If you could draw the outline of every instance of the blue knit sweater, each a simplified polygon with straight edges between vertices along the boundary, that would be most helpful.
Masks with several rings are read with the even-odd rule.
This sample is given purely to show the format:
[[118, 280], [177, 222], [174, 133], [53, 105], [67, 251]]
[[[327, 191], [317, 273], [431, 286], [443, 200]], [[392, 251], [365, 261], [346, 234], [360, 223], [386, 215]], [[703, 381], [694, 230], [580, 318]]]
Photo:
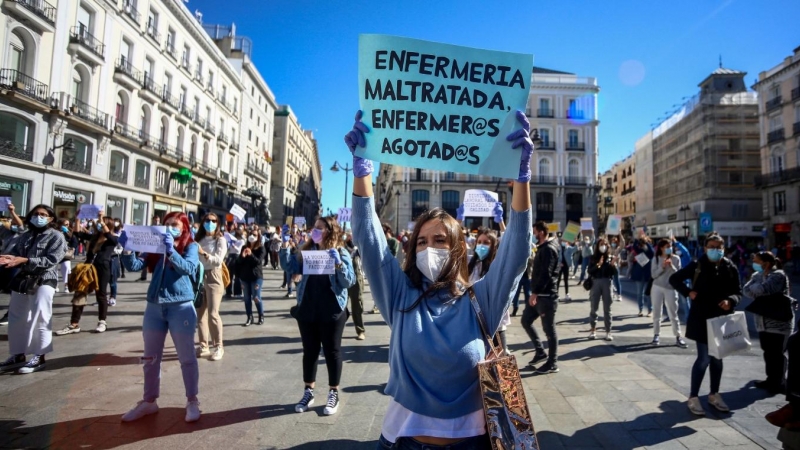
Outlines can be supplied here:
[[[390, 375], [385, 392], [412, 412], [442, 419], [456, 418], [482, 409], [478, 378], [477, 364], [485, 357], [486, 349], [481, 331], [467, 293], [453, 300], [447, 291], [439, 291], [409, 312], [402, 312], [414, 303], [423, 291], [413, 287], [388, 248], [381, 224], [375, 212], [374, 198], [354, 197], [352, 212], [353, 237], [361, 253], [364, 271], [369, 282], [373, 297], [384, 319], [391, 328], [389, 355]], [[492, 334], [496, 331], [516, 289], [528, 260], [532, 229], [531, 211], [510, 212], [510, 220], [494, 261], [486, 276], [474, 284], [474, 291]]]

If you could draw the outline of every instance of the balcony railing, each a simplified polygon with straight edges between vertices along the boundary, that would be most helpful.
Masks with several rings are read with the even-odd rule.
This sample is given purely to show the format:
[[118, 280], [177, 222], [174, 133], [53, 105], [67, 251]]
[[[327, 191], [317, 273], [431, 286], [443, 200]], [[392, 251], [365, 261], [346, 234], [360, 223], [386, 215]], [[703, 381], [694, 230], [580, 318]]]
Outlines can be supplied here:
[[49, 86], [23, 73], [13, 69], [2, 69], [0, 72], [0, 86], [5, 87], [45, 104], [48, 104], [49, 94]]
[[216, 133], [216, 131], [214, 125], [212, 125], [210, 120], [208, 120], [206, 125], [205, 130], [209, 132], [210, 134], [215, 135]]
[[762, 187], [790, 182], [800, 179], [800, 166], [785, 170], [776, 171], [763, 175], [757, 175], [754, 183], [756, 187]]
[[162, 88], [161, 97], [162, 101], [163, 101], [176, 110], [180, 110], [180, 103], [179, 99], [171, 95], [171, 93], [166, 88]]
[[570, 186], [583, 186], [587, 184], [587, 177], [572, 177], [569, 176], [565, 177], [565, 185]]
[[230, 148], [233, 150], [239, 150], [239, 146], [238, 142], [234, 141], [230, 143]]
[[142, 82], [143, 76], [142, 72], [134, 67], [127, 58], [121, 57], [116, 60], [115, 67], [116, 72], [124, 73], [141, 84]]
[[91, 171], [91, 165], [86, 162], [77, 162], [69, 158], [65, 157], [62, 161], [61, 168], [72, 172], [81, 173], [86, 175], [90, 175]]
[[556, 145], [555, 141], [547, 140], [549, 141], [544, 141], [539, 144], [536, 148], [536, 149], [541, 150], [554, 150], [556, 149]]
[[584, 111], [575, 109], [569, 109], [566, 114], [566, 118], [569, 119], [580, 119], [578, 120], [584, 119], [585, 116]]
[[795, 136], [800, 135], [800, 121], [793, 123], [793, 135]]
[[230, 176], [228, 172], [220, 171], [219, 178], [227, 182], [230, 181]]
[[109, 174], [109, 180], [112, 181], [124, 184], [127, 184], [127, 172], [121, 171], [111, 171]]
[[781, 128], [769, 132], [767, 137], [768, 143], [772, 143], [784, 140], [785, 139], [784, 130], [785, 129]]
[[537, 117], [542, 118], [554, 118], [555, 116], [555, 111], [552, 109], [538, 109], [537, 112]]
[[159, 139], [154, 145], [154, 149], [163, 155], [174, 158], [178, 159], [179, 157], [178, 151], [175, 147], [171, 146], [164, 142]]
[[151, 92], [157, 96], [162, 98], [162, 87], [153, 81], [152, 77], [144, 76], [142, 82], [142, 87], [146, 90]]
[[21, 5], [52, 25], [55, 25], [56, 15], [56, 8], [44, 0], [5, 0]]
[[557, 176], [541, 175], [533, 175], [531, 181], [531, 183], [535, 185], [557, 185]]
[[566, 150], [571, 151], [584, 151], [585, 149], [585, 143], [583, 142], [579, 142], [574, 141], [570, 142], [567, 142], [566, 146]]
[[123, 122], [117, 122], [114, 127], [114, 133], [118, 134], [131, 140], [138, 141], [141, 139], [142, 131], [127, 124]]
[[172, 60], [178, 61], [177, 52], [175, 48], [174, 42], [171, 42], [168, 40], [165, 46], [165, 49], [168, 55], [174, 59]]
[[204, 83], [203, 72], [202, 74], [202, 69], [197, 69], [195, 72], [195, 74], [194, 79], [200, 83], [201, 85]]
[[781, 106], [782, 102], [782, 96], [779, 95], [772, 98], [766, 102], [766, 110], [769, 111], [776, 108]]
[[202, 117], [199, 113], [199, 112], [195, 111], [194, 118], [194, 122], [200, 126], [200, 128], [205, 129], [207, 125], [207, 123], [206, 119]]
[[220, 132], [217, 137], [219, 142], [220, 141], [223, 142], [227, 144], [229, 143], [228, 137], [222, 132]]
[[192, 71], [192, 67], [190, 63], [188, 58], [184, 55], [181, 60], [181, 67], [189, 73], [193, 72]]
[[33, 144], [25, 145], [17, 142], [4, 140], [0, 140], [0, 156], [4, 156], [27, 161], [33, 161]]
[[169, 186], [168, 182], [163, 184], [157, 184], [155, 188], [155, 191], [161, 193], [169, 195]]
[[186, 104], [185, 103], [180, 106], [180, 113], [191, 120], [194, 118], [194, 108], [191, 108]]
[[81, 25], [70, 28], [70, 42], [79, 44], [85, 47], [100, 57], [104, 59], [105, 44], [87, 31], [89, 29], [82, 24]]
[[156, 44], [160, 45], [160, 35], [157, 30], [155, 26], [151, 24], [152, 25], [148, 25], [146, 33]]
[[800, 87], [799, 87], [792, 89], [791, 94], [792, 101], [796, 100], [796, 99], [800, 98]]
[[149, 189], [149, 178], [136, 178], [134, 182], [134, 186], [140, 188], [145, 189]]
[[123, 11], [125, 15], [126, 15], [139, 25], [141, 19], [141, 15], [130, 1], [126, 0], [123, 6]]
[[109, 126], [109, 115], [100, 111], [93, 107], [78, 99], [74, 98], [72, 100], [72, 104], [69, 110], [70, 113], [93, 123], [101, 127], [106, 128]]

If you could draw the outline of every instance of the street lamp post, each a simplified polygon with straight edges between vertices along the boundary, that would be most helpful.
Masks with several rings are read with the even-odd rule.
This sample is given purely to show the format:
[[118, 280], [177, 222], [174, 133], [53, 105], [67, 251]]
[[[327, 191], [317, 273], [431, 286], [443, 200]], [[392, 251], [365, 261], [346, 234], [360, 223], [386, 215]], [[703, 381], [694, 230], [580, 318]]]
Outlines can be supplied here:
[[395, 193], [396, 199], [396, 212], [395, 210], [396, 220], [395, 232], [396, 234], [399, 230], [399, 200], [401, 192], [398, 188]]
[[47, 152], [41, 163], [44, 165], [44, 170], [42, 184], [41, 199], [41, 203], [47, 203], [44, 199], [45, 184], [45, 180], [47, 172], [47, 168], [53, 166], [55, 162], [55, 151], [59, 149], [63, 149], [65, 153], [68, 153], [74, 156], [75, 147], [72, 139], [68, 138], [60, 146], [55, 146]]
[[[348, 186], [349, 182], [349, 173], [355, 169], [351, 168], [347, 162], [343, 168], [336, 160], [330, 170], [335, 173], [341, 170], [345, 171], [346, 180], [345, 181], [344, 206], [346, 209], [347, 207]], [[342, 223], [344, 229], [346, 229], [346, 222]]]
[[691, 210], [691, 208], [687, 205], [682, 205], [679, 209], [680, 212], [683, 212], [684, 223], [683, 227], [684, 231], [684, 236], [687, 240], [688, 242], [689, 234], [689, 227], [687, 224], [687, 212]]

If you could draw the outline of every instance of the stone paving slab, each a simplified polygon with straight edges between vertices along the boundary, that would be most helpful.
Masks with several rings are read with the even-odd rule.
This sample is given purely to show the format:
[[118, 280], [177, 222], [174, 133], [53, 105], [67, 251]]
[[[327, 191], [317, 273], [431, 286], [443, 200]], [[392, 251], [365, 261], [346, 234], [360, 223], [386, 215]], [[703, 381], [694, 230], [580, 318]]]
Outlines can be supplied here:
[[[302, 353], [297, 326], [287, 313], [294, 300], [283, 297], [280, 271], [266, 270], [264, 287], [265, 325], [243, 328], [244, 310], [241, 299], [225, 300], [222, 305], [226, 351], [222, 362], [199, 361], [202, 419], [195, 425], [183, 422], [185, 400], [180, 370], [171, 340], [167, 337], [159, 413], [133, 424], [120, 424], [120, 416], [141, 398], [142, 376], [138, 359], [142, 353], [141, 324], [146, 283], [135, 282], [135, 275], [120, 281], [118, 303], [109, 313], [109, 329], [104, 335], [87, 332], [55, 338], [55, 351], [48, 360], [48, 369], [30, 376], [0, 375], [0, 448], [44, 448], [203, 449], [207, 448], [316, 449], [374, 449], [389, 400], [383, 393], [388, 376], [389, 330], [378, 315], [365, 315], [367, 341], [356, 341], [353, 325], [348, 323], [343, 344], [344, 366], [339, 414], [322, 416], [327, 371], [320, 358], [318, 403], [307, 413], [295, 414], [292, 407], [302, 394]], [[557, 319], [561, 352], [560, 373], [537, 377], [526, 365], [533, 352], [517, 316], [508, 331], [508, 341], [520, 364], [526, 395], [543, 449], [677, 449], [719, 447], [735, 449], [780, 448], [776, 430], [762, 416], [784, 403], [782, 397], [767, 398], [748, 384], [764, 370], [757, 344], [751, 352], [726, 359], [723, 392], [734, 413], [726, 416], [710, 412], [706, 418], [694, 418], [685, 407], [690, 369], [696, 354], [692, 347], [683, 350], [673, 345], [652, 346], [652, 319], [636, 317], [637, 306], [629, 300], [613, 303], [615, 341], [588, 341], [588, 295], [579, 287], [572, 287], [573, 302], [559, 304]], [[61, 328], [69, 318], [69, 296], [56, 294], [54, 328]], [[83, 316], [84, 331], [94, 329], [96, 309], [89, 305]], [[6, 329], [0, 327], [0, 340], [7, 340]], [[366, 306], [373, 305], [367, 290]], [[663, 328], [664, 337], [672, 332]]]

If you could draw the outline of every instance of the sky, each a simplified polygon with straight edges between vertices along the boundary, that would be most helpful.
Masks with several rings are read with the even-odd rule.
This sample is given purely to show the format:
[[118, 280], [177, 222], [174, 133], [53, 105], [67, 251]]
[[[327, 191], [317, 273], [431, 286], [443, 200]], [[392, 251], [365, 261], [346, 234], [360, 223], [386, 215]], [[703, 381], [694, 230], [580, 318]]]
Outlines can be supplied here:
[[[188, 0], [187, 8], [203, 12], [203, 23], [236, 24], [237, 35], [253, 39], [253, 60], [280, 104], [290, 104], [304, 129], [312, 129], [318, 141], [323, 176], [323, 213], [345, 205], [345, 173], [329, 171], [334, 162], [351, 163], [351, 157], [342, 137], [351, 129], [358, 104], [358, 35], [364, 33], [389, 34], [486, 49], [533, 54], [536, 66], [597, 78], [600, 89], [598, 100], [599, 132], [599, 168], [602, 172], [633, 152], [635, 142], [686, 98], [698, 92], [697, 85], [722, 63], [726, 68], [747, 72], [746, 85], [751, 88], [761, 71], [770, 70], [800, 45], [800, 28], [788, 17], [800, 17], [800, 0], [674, 0], [669, 2], [632, 0], [598, 1], [453, 1], [409, 0], [389, 2], [371, 0], [329, 1], [292, 0]], [[352, 190], [352, 173], [348, 190]]]

